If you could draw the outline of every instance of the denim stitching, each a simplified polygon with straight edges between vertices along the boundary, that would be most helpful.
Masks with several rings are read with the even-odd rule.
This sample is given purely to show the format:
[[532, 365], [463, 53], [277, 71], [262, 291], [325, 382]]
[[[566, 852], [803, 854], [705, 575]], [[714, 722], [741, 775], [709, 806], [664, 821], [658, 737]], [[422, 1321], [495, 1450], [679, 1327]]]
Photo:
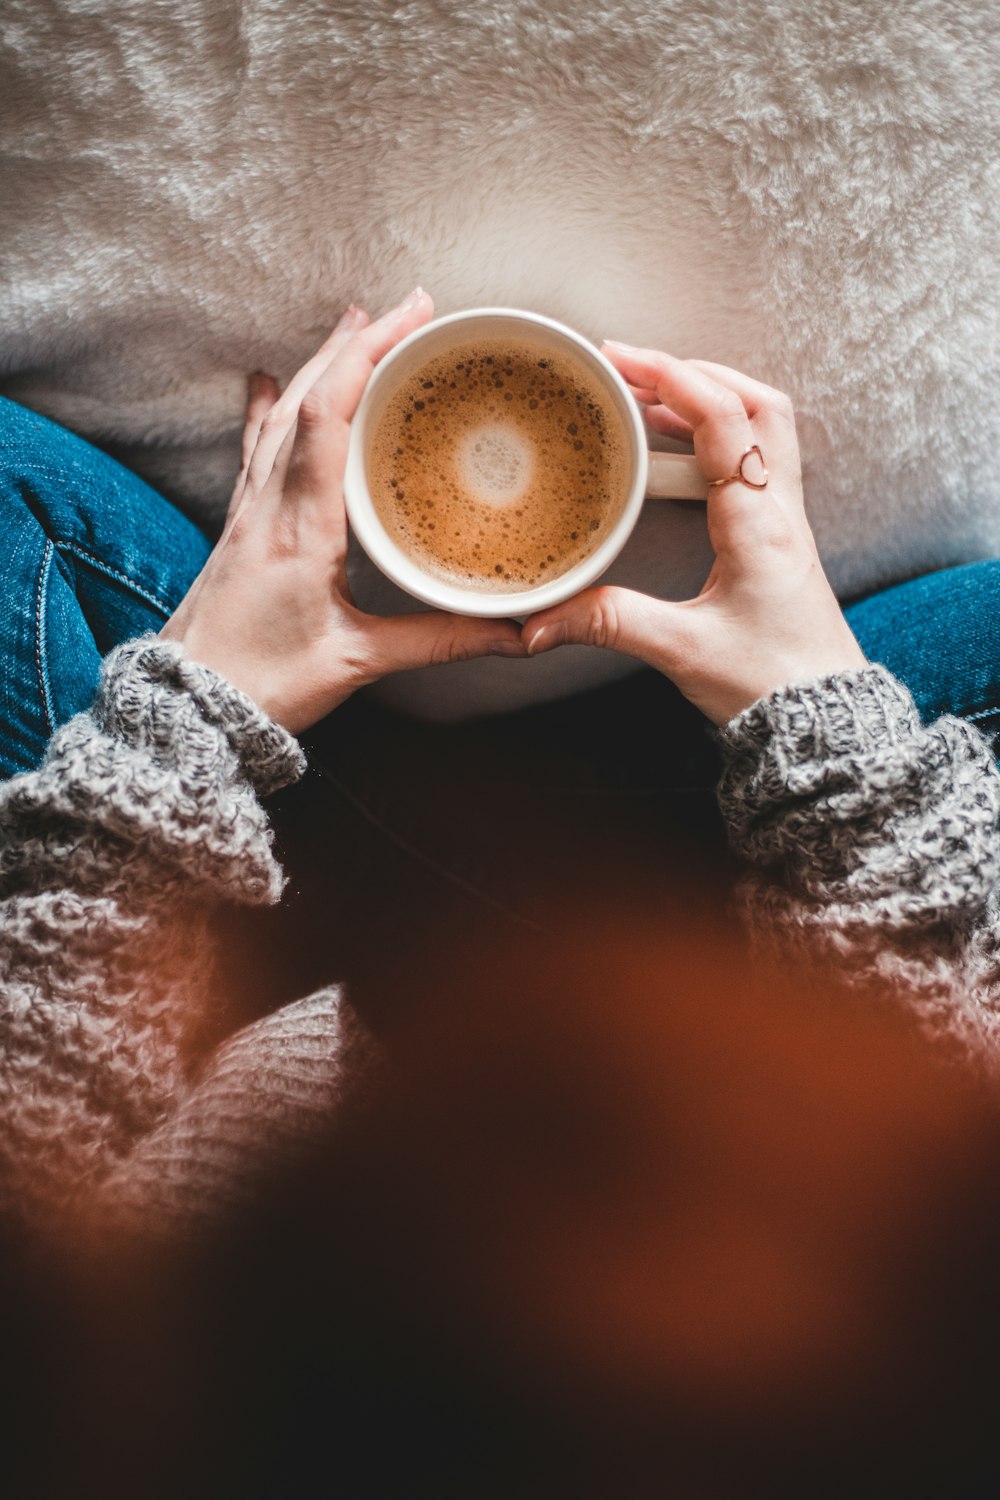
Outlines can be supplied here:
[[44, 663], [44, 613], [47, 596], [48, 579], [54, 546], [51, 540], [47, 540], [39, 572], [36, 593], [35, 622], [36, 626], [35, 647], [35, 659], [42, 706], [47, 730], [50, 735], [55, 731], [54, 713], [51, 701], [51, 689]]
[[[160, 610], [168, 617], [173, 613], [173, 606], [144, 588], [122, 572], [90, 554], [84, 549], [73, 543], [62, 541], [56, 544], [60, 552], [70, 552], [97, 570], [104, 573], [122, 583]], [[53, 545], [50, 541], [49, 546]]]
[[988, 709], [964, 716], [970, 721], [976, 721], [992, 717], [1000, 714], [1000, 707], [995, 707]]

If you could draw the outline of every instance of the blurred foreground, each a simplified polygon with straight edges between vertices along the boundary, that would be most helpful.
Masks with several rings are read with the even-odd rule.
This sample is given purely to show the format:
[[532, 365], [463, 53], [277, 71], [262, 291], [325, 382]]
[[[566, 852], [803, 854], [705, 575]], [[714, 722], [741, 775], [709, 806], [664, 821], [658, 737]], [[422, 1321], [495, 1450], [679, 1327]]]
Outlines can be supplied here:
[[294, 1180], [275, 1183], [250, 1216], [196, 1248], [68, 1243], [9, 1260], [1, 1303], [6, 1495], [475, 1497], [810, 1496], [995, 1494], [1000, 1474], [994, 1447], [1000, 1121], [995, 1105], [925, 1047], [883, 995], [848, 996], [823, 975], [761, 965], [734, 935], [717, 890], [679, 885], [656, 921], [636, 893], [570, 890], [557, 931], [491, 947], [483, 930], [454, 928], [445, 990], [423, 929], [400, 936], [408, 1002], [380, 1025], [386, 1058], [367, 1097]]

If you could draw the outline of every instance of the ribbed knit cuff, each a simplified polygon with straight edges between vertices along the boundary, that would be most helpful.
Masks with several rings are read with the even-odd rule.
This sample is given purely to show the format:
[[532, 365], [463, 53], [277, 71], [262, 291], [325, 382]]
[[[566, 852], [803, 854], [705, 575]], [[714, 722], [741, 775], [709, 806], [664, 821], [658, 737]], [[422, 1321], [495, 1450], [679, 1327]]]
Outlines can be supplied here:
[[103, 662], [100, 694], [94, 711], [100, 723], [134, 748], [155, 749], [162, 757], [177, 753], [184, 723], [193, 708], [201, 720], [217, 728], [225, 737], [238, 762], [241, 774], [261, 798], [299, 779], [306, 769], [305, 757], [295, 737], [275, 722], [250, 698], [210, 668], [190, 659], [178, 642], [147, 635], [116, 648]]
[[757, 701], [719, 729], [719, 739], [728, 761], [756, 760], [769, 745], [780, 744], [784, 761], [823, 761], [843, 755], [861, 754], [899, 742], [920, 728], [920, 719], [910, 693], [882, 666], [874, 665], [829, 675], [803, 684], [791, 685]]

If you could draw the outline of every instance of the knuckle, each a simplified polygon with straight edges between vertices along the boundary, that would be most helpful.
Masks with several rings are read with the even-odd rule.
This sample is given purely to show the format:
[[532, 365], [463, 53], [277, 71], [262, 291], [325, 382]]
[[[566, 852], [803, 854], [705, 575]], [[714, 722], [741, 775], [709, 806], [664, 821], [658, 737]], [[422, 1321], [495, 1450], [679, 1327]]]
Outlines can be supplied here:
[[588, 638], [594, 645], [605, 648], [614, 648], [619, 638], [621, 625], [619, 608], [615, 590], [610, 587], [600, 587], [594, 590], [590, 605], [590, 614], [588, 624]]
[[228, 526], [228, 541], [232, 544], [239, 546], [245, 542], [251, 526], [249, 507], [241, 501], [238, 506], [231, 514]]
[[467, 638], [446, 630], [433, 643], [430, 660], [432, 665], [467, 661], [478, 654], [472, 642]]
[[304, 541], [302, 531], [296, 511], [291, 507], [281, 507], [271, 519], [262, 535], [262, 542], [269, 560], [275, 562], [298, 558], [303, 551]]
[[328, 396], [314, 389], [307, 392], [303, 398], [299, 408], [298, 417], [300, 424], [307, 429], [313, 429], [326, 425], [331, 419], [333, 415], [332, 404]]
[[745, 423], [747, 419], [746, 409], [742, 401], [733, 391], [726, 389], [720, 389], [717, 399], [716, 415], [719, 419], [729, 422], [739, 421]]
[[791, 399], [786, 393], [779, 391], [773, 391], [768, 399], [768, 407], [771, 414], [794, 426], [795, 418], [794, 405]]
[[760, 521], [759, 534], [759, 543], [772, 552], [787, 555], [798, 550], [800, 541], [797, 531], [786, 516], [777, 509], [773, 509]]

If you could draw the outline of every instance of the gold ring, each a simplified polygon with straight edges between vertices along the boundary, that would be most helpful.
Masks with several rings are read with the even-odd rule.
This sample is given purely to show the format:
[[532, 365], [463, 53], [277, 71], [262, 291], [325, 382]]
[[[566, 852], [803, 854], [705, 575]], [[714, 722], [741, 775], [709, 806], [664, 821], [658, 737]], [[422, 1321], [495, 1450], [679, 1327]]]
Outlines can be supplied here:
[[[737, 471], [728, 477], [709, 482], [708, 489], [734, 482], [739, 482], [755, 490], [764, 490], [768, 484], [768, 474], [760, 447], [755, 444], [748, 447], [742, 455]], [[744, 465], [747, 457], [755, 453], [760, 462], [763, 476], [762, 481], [755, 481], [747, 477], [744, 473]]]

